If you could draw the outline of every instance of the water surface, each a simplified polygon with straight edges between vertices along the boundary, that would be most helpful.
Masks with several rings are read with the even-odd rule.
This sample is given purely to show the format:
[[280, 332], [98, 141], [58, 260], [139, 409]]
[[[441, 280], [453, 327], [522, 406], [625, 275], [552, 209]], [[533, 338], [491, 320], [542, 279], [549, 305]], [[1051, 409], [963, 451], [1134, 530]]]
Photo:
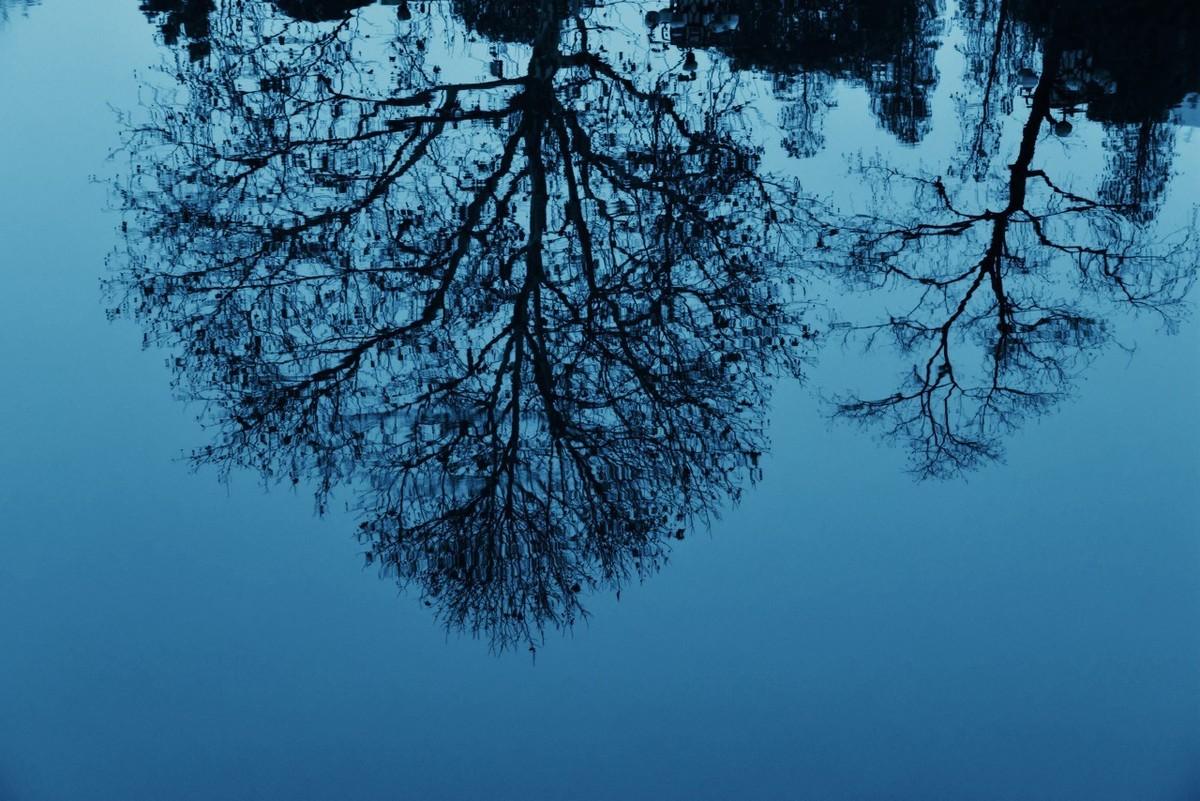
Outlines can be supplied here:
[[1200, 586], [1197, 331], [1190, 313], [1198, 177], [1196, 12], [1168, 2], [1084, 12], [1074, 4], [760, 3], [751, 7], [541, 4], [90, 2], [0, 4], [0, 233], [4, 258], [0, 577], [0, 798], [769, 798], [1194, 799], [1200, 791]]

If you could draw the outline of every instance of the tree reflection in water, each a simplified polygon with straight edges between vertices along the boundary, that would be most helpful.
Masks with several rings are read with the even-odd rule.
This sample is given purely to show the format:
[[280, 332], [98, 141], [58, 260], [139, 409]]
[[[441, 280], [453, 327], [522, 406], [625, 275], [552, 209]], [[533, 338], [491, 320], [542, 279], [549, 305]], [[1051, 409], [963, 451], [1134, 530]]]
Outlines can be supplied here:
[[388, 43], [390, 71], [364, 59], [365, 36], [351, 17], [316, 29], [246, 9], [210, 16], [210, 57], [180, 71], [180, 93], [150, 105], [150, 121], [131, 134], [135, 173], [123, 196], [131, 237], [112, 290], [125, 294], [118, 310], [143, 320], [150, 341], [172, 348], [182, 396], [203, 401], [216, 441], [196, 455], [197, 461], [253, 467], [272, 479], [317, 482], [322, 509], [339, 485], [356, 493], [368, 559], [421, 593], [449, 625], [488, 634], [497, 646], [536, 641], [544, 627], [571, 624], [582, 612], [580, 592], [646, 574], [662, 564], [669, 540], [705, 521], [753, 475], [766, 444], [761, 424], [773, 374], [797, 375], [810, 333], [778, 297], [779, 266], [798, 254], [795, 191], [761, 171], [759, 152], [744, 134], [736, 74], [716, 67], [701, 82], [681, 83], [672, 65], [647, 65], [597, 48], [582, 12], [553, 2], [531, 2], [519, 16], [496, 17], [486, 5], [462, 4], [470, 23], [526, 47], [517, 66], [495, 60], [486, 79], [449, 79], [451, 52], [438, 56], [439, 21], [413, 19]]
[[[1200, 85], [1194, 7], [1164, 2], [1091, 11], [1079, 4], [968, 0], [955, 13], [967, 73], [957, 99], [960, 152], [938, 175], [913, 175], [880, 156], [856, 176], [877, 202], [871, 214], [836, 214], [808, 198], [830, 188], [805, 185], [805, 159], [824, 147], [824, 118], [840, 81], [865, 88], [873, 118], [902, 146], [928, 134], [944, 10], [934, 2], [690, 2], [603, 7], [562, 0], [398, 3], [383, 29], [355, 13], [363, 0], [144, 0], [166, 43], [188, 41], [128, 138], [134, 171], [120, 192], [128, 235], [111, 284], [116, 313], [141, 320], [149, 343], [170, 348], [180, 395], [203, 403], [214, 442], [195, 454], [196, 462], [255, 468], [270, 480], [316, 483], [322, 510], [339, 487], [354, 496], [368, 561], [420, 593], [450, 627], [487, 635], [498, 648], [527, 643], [584, 615], [580, 594], [654, 572], [666, 558], [669, 541], [706, 522], [758, 472], [769, 393], [777, 377], [796, 378], [817, 337], [790, 289], [831, 273], [852, 288], [877, 288], [899, 312], [857, 320], [858, 291], [820, 300], [844, 313], [846, 334], [883, 353], [885, 341], [916, 362], [896, 391], [842, 396], [836, 413], [880, 429], [909, 448], [920, 476], [958, 475], [1002, 455], [1002, 440], [1028, 417], [1053, 407], [1111, 335], [1109, 319], [1117, 307], [1151, 311], [1170, 324], [1194, 277], [1195, 245], [1187, 236], [1161, 238], [1153, 225], [1169, 181], [1173, 140], [1167, 111]], [[1094, 187], [1074, 187], [1044, 156], [1047, 137], [1066, 137], [1083, 116], [1104, 126], [1105, 173]], [[779, 113], [764, 127], [759, 103], [767, 95]]]
[[[854, 321], [849, 328], [871, 348], [886, 337], [917, 362], [893, 394], [871, 397], [849, 394], [838, 401], [837, 415], [876, 426], [911, 449], [913, 470], [923, 477], [959, 474], [1002, 456], [1002, 439], [1028, 417], [1046, 411], [1067, 394], [1079, 372], [1112, 337], [1105, 310], [1120, 307], [1157, 314], [1169, 329], [1195, 277], [1197, 244], [1188, 231], [1164, 238], [1148, 226], [1167, 182], [1173, 142], [1165, 121], [1169, 109], [1200, 84], [1200, 61], [1184, 47], [1190, 37], [1160, 34], [1182, 23], [1200, 31], [1200, 14], [1176, 4], [1129, 14], [1126, 4], [1114, 3], [1109, 15], [1066, 4], [1052, 5], [1003, 3], [968, 5], [968, 84], [974, 106], [960, 106], [965, 158], [955, 173], [986, 181], [990, 205], [971, 211], [972, 181], [943, 176], [908, 176], [878, 161], [864, 168], [888, 207], [845, 222], [845, 259], [834, 259], [852, 285], [887, 288], [901, 309], [876, 322]], [[1106, 125], [1107, 170], [1094, 197], [1077, 191], [1039, 164], [1038, 147], [1047, 135], [1069, 136], [1072, 117], [1083, 112]], [[1130, 58], [1123, 42], [1129, 37], [1178, 43], [1178, 52], [1159, 52], [1157, 60]], [[1014, 93], [1022, 100], [1022, 125], [1012, 148], [1003, 146], [997, 115], [1010, 111]], [[896, 185], [911, 184], [915, 194], [897, 201]], [[1036, 57], [1036, 68], [1018, 65]]]

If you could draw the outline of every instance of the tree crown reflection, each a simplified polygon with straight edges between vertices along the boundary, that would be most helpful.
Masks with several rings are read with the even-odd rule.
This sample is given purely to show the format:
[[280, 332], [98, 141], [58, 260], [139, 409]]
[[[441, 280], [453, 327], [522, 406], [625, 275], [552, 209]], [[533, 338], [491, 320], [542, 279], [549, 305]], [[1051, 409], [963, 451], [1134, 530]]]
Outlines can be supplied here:
[[[356, 494], [367, 560], [421, 593], [450, 626], [486, 634], [499, 647], [537, 640], [546, 626], [570, 625], [582, 612], [580, 593], [654, 571], [666, 557], [668, 542], [707, 520], [753, 475], [766, 444], [761, 421], [773, 374], [797, 374], [810, 332], [781, 299], [779, 269], [797, 251], [796, 192], [761, 169], [760, 151], [746, 136], [736, 74], [716, 67], [701, 82], [681, 83], [672, 60], [647, 65], [599, 48], [581, 14], [553, 2], [533, 3], [506, 36], [526, 47], [519, 58], [493, 59], [484, 78], [457, 75], [453, 19], [405, 19], [376, 56], [353, 17], [305, 28], [271, 13], [215, 12], [209, 16], [208, 56], [179, 68], [177, 90], [159, 95], [130, 137], [135, 172], [122, 194], [131, 237], [112, 288], [122, 299], [115, 312], [139, 317], [153, 342], [173, 348], [180, 394], [204, 403], [215, 441], [196, 455], [200, 462], [253, 467], [272, 479], [316, 482], [322, 508], [340, 486]], [[504, 22], [463, 3], [462, 17], [495, 31]]]

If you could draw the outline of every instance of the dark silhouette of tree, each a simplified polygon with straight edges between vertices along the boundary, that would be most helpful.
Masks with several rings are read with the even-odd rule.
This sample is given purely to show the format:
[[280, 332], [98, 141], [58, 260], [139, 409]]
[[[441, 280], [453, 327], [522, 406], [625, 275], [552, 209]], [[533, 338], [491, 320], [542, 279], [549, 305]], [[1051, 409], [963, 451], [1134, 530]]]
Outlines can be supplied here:
[[1099, 191], [1099, 198], [1139, 222], [1148, 223], [1154, 219], [1164, 197], [1171, 173], [1174, 149], [1174, 127], [1159, 120], [1147, 120], [1131, 125], [1114, 124], [1105, 127], [1105, 149], [1108, 154], [1108, 168]]
[[1061, 0], [1052, 3], [1015, 0], [1013, 14], [1041, 41], [1057, 40], [1063, 53], [1063, 91], [1086, 103], [1088, 118], [1106, 122], [1136, 123], [1148, 119], [1159, 119], [1188, 93], [1200, 88], [1200, 54], [1195, 47], [1196, 36], [1200, 31], [1200, 7], [1186, 0], [1147, 0], [1140, 2]]
[[671, 42], [683, 48], [712, 47], [729, 55], [736, 70], [766, 71], [775, 76], [780, 96], [794, 105], [789, 120], [798, 124], [792, 149], [801, 155], [814, 153], [815, 120], [829, 103], [820, 89], [819, 75], [865, 86], [871, 98], [871, 108], [882, 126], [904, 143], [917, 143], [929, 130], [929, 95], [937, 81], [934, 63], [938, 32], [938, 4], [932, 0], [904, 0], [895, 3], [878, 0], [769, 0], [753, 3], [736, 3], [723, 0], [675, 0], [667, 9], [650, 13], [647, 21], [664, 29]]
[[1174, 138], [1173, 127], [1167, 124], [1169, 109], [1179, 104], [1187, 94], [1200, 90], [1200, 5], [1172, 0], [1160, 0], [1136, 5], [1111, 1], [1098, 4], [1064, 3], [1056, 16], [1048, 19], [1046, 9], [1034, 8], [1028, 14], [1044, 37], [1049, 29], [1064, 42], [1066, 73], [1059, 104], [1085, 108], [1087, 117], [1105, 124], [1109, 168], [1099, 198], [1123, 209], [1125, 213], [1145, 223], [1155, 216], [1171, 174]]
[[353, 10], [372, 4], [376, 0], [273, 0], [274, 4], [282, 11], [295, 19], [306, 21], [315, 22], [338, 20], [347, 18]]
[[181, 37], [187, 41], [187, 49], [192, 60], [200, 60], [209, 54], [209, 16], [215, 8], [214, 0], [142, 0], [140, 8], [147, 18], [157, 22], [165, 44], [173, 46], [179, 42]]
[[[1156, 240], [1141, 227], [1147, 218], [1131, 213], [1127, 198], [1088, 198], [1059, 183], [1037, 164], [1037, 146], [1046, 128], [1062, 135], [1080, 87], [1080, 51], [1063, 49], [1077, 37], [1059, 36], [1052, 25], [1042, 46], [1037, 79], [1024, 98], [1028, 108], [1013, 161], [1009, 164], [1000, 207], [965, 211], [953, 187], [940, 178], [908, 178], [877, 164], [867, 170], [889, 182], [913, 181], [916, 202], [899, 217], [859, 217], [847, 224], [848, 259], [841, 263], [853, 282], [892, 287], [906, 311], [890, 313], [884, 322], [850, 326], [871, 344], [888, 334], [903, 352], [920, 356], [900, 389], [886, 396], [841, 398], [838, 415], [874, 425], [911, 447], [914, 471], [921, 476], [955, 475], [1001, 455], [1001, 440], [1027, 417], [1048, 409], [1066, 393], [1079, 370], [1110, 338], [1109, 327], [1095, 304], [1105, 301], [1161, 314], [1166, 324], [1193, 281], [1197, 260], [1192, 240]], [[1002, 71], [990, 57], [984, 61], [984, 94]], [[969, 152], [976, 157], [994, 138], [978, 134], [970, 138]], [[1004, 45], [989, 52], [1005, 53]]]
[[[185, 40], [191, 60], [200, 60], [209, 55], [210, 17], [216, 10], [216, 0], [141, 0], [141, 9], [147, 18], [158, 23], [165, 44], [173, 46]], [[271, 0], [275, 7], [293, 19], [312, 22], [344, 20], [355, 10], [372, 4], [376, 0]], [[253, 15], [252, 5], [247, 5], [247, 0], [239, 0], [236, 7], [240, 13]]]
[[514, 43], [531, 44], [536, 40], [544, 24], [551, 20], [560, 21], [569, 15], [569, 7], [587, 5], [578, 2], [572, 3], [566, 0], [460, 0], [455, 0], [453, 7], [456, 14], [464, 21], [468, 28], [493, 41]]
[[804, 158], [814, 156], [824, 148], [826, 141], [823, 128], [826, 114], [834, 105], [833, 95], [834, 79], [827, 75], [817, 72], [807, 72], [797, 75], [777, 76], [774, 82], [775, 95], [783, 102], [779, 122], [784, 133], [783, 147], [791, 158]]
[[1194, 44], [1200, 36], [1200, 6], [1175, 0], [1157, 0], [1147, 3], [1062, 1], [1051, 3], [1005, 0], [971, 0], [959, 10], [967, 36], [967, 83], [973, 88], [964, 94], [961, 109], [970, 143], [964, 148], [965, 164], [976, 171], [989, 164], [998, 144], [999, 121], [1011, 111], [1015, 89], [1030, 90], [1037, 81], [1036, 58], [1043, 42], [1054, 39], [1061, 54], [1058, 79], [1049, 102], [1058, 112], [1056, 134], [1070, 135], [1070, 117], [1082, 114], [1105, 125], [1109, 166], [1107, 179], [1098, 197], [1146, 223], [1153, 217], [1170, 174], [1173, 132], [1166, 123], [1168, 112], [1189, 93], [1200, 90], [1200, 54]]
[[969, 89], [958, 94], [956, 99], [964, 140], [962, 145], [963, 165], [956, 169], [980, 182], [988, 178], [987, 171], [994, 163], [993, 155], [999, 150], [1003, 123], [1014, 111], [1013, 102], [1019, 89], [1030, 89], [1037, 84], [1038, 76], [1032, 64], [1024, 64], [1025, 59], [1036, 54], [1036, 37], [1014, 19], [1011, 0], [963, 0], [958, 9], [958, 23], [964, 34], [965, 84]]
[[[713, 48], [730, 56], [735, 70], [767, 71], [773, 74], [776, 92], [787, 106], [781, 122], [788, 134], [784, 144], [794, 156], [812, 156], [823, 144], [821, 126], [825, 111], [832, 105], [831, 84], [838, 79], [867, 87], [873, 111], [883, 127], [905, 143], [917, 143], [929, 130], [929, 94], [936, 83], [934, 61], [938, 31], [938, 4], [932, 0], [907, 0], [898, 4], [873, 0], [775, 0], [747, 5], [709, 0], [677, 0], [671, 7], [646, 14], [654, 29], [661, 27], [665, 39], [685, 48]], [[572, 6], [565, 0], [547, 4], [539, 0], [489, 0], [457, 1], [451, 7], [470, 29], [494, 42], [531, 44], [546, 13], [564, 17]], [[214, 7], [213, 0], [143, 0], [143, 11], [159, 21], [167, 44], [185, 39], [194, 60], [207, 56], [208, 19]], [[272, 0], [273, 4], [291, 18], [306, 21], [344, 20], [354, 10], [371, 4], [372, 0]], [[400, 5], [402, 17], [413, 13], [407, 1]]]
[[[197, 463], [256, 468], [269, 480], [315, 481], [321, 510], [339, 487], [355, 497], [368, 561], [421, 594], [448, 626], [488, 635], [496, 647], [538, 640], [546, 627], [571, 625], [583, 612], [579, 594], [648, 574], [663, 563], [670, 540], [705, 522], [753, 476], [766, 443], [761, 420], [773, 374], [798, 373], [808, 331], [779, 297], [778, 269], [796, 250], [798, 196], [760, 171], [758, 152], [744, 137], [736, 77], [725, 71], [682, 85], [674, 69], [649, 70], [632, 49], [613, 57], [582, 17], [549, 0], [518, 16], [503, 37], [529, 45], [521, 69], [477, 79], [443, 78], [451, 56], [414, 15], [383, 45], [357, 37], [353, 18], [274, 36], [279, 20], [217, 9], [206, 67], [179, 67], [179, 92], [160, 91], [129, 138], [133, 174], [121, 193], [129, 246], [116, 259], [114, 314], [139, 318], [151, 343], [171, 348], [180, 395], [202, 404], [214, 441], [194, 455]], [[462, 5], [462, 16], [479, 26], [491, 7]]]

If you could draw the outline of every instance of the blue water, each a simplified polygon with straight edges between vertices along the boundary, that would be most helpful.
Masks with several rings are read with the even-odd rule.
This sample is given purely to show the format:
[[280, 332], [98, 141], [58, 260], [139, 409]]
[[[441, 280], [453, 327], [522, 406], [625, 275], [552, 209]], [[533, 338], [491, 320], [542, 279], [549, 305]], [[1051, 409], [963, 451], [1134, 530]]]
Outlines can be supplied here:
[[[772, 447], [737, 505], [723, 504], [711, 530], [697, 525], [654, 576], [587, 591], [588, 618], [565, 631], [550, 627], [533, 656], [522, 647], [497, 653], [486, 639], [447, 631], [416, 588], [404, 593], [363, 562], [353, 486], [338, 487], [326, 515], [315, 515], [310, 475], [295, 490], [238, 467], [224, 483], [211, 465], [194, 470], [184, 456], [210, 439], [202, 408], [171, 390], [173, 350], [144, 344], [142, 324], [108, 317], [102, 281], [120, 270], [122, 208], [112, 178], [130, 169], [118, 112], [142, 109], [169, 47], [133, 1], [48, 0], [0, 7], [0, 365], [0, 801], [269, 799], [934, 799], [1184, 801], [1200, 795], [1200, 328], [1184, 313], [1174, 335], [1153, 315], [1113, 315], [1117, 342], [1089, 364], [1067, 400], [1004, 437], [1005, 457], [949, 479], [915, 480], [904, 443], [831, 419], [825, 397], [867, 384], [886, 387], [910, 362], [826, 339], [799, 381], [781, 377], [765, 416]], [[847, 82], [825, 122], [829, 147], [801, 170], [818, 195], [837, 193], [846, 153], [890, 148], [901, 163], [938, 162], [956, 141], [954, 31], [944, 32], [930, 133], [911, 145], [878, 128], [862, 88]], [[1200, 135], [1195, 127], [1176, 125], [1171, 180], [1159, 217], [1170, 231], [1188, 227], [1200, 184]], [[1084, 173], [1096, 169], [1101, 132], [1084, 121], [1051, 157]], [[837, 316], [842, 318], [870, 305], [845, 288]], [[769, 143], [767, 162], [785, 158]]]

